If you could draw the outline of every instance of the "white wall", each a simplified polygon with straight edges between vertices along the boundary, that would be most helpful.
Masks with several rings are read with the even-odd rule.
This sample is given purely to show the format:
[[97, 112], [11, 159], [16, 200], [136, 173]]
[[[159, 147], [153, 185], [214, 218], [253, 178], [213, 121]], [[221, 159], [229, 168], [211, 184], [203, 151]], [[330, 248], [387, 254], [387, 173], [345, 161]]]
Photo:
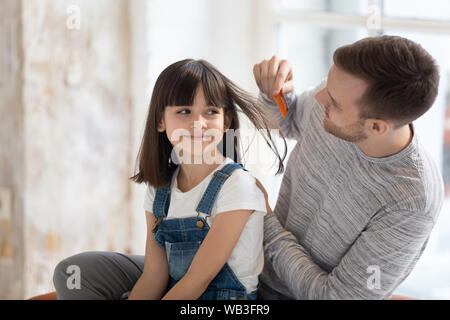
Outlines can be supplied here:
[[[253, 66], [256, 62], [255, 37], [255, 0], [147, 0], [133, 0], [130, 13], [132, 19], [133, 49], [133, 80], [132, 84], [134, 117], [133, 149], [136, 156], [141, 141], [152, 90], [158, 76], [165, 68], [176, 61], [188, 58], [207, 60], [217, 67], [220, 71], [241, 87], [256, 94], [257, 90], [253, 78]], [[133, 231], [135, 253], [143, 253], [145, 248], [145, 215], [142, 207], [145, 187], [133, 185], [133, 215], [137, 215]]]

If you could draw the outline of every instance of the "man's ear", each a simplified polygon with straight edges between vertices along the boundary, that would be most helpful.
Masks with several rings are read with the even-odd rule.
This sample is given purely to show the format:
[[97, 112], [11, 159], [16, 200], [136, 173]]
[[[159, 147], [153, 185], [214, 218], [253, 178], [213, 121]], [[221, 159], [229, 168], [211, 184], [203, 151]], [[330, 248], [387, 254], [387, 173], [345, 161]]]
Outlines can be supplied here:
[[380, 136], [390, 130], [391, 124], [384, 120], [380, 119], [367, 119], [365, 123], [365, 126], [368, 131], [373, 135]]

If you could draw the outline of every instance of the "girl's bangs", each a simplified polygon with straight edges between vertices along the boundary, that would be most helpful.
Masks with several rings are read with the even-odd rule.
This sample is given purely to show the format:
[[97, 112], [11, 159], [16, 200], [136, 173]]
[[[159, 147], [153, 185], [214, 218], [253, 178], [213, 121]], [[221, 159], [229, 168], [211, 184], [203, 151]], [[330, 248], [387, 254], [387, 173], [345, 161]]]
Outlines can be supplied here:
[[228, 94], [226, 86], [221, 76], [215, 73], [210, 70], [205, 68], [202, 79], [202, 85], [205, 97], [206, 100], [209, 106], [214, 106], [223, 108], [227, 108], [230, 102], [228, 100]]
[[226, 87], [219, 74], [218, 76], [198, 61], [193, 61], [183, 66], [172, 78], [176, 80], [170, 85], [168, 93], [165, 97], [165, 106], [192, 106], [195, 98], [197, 87], [201, 82], [206, 101], [209, 106], [213, 106], [225, 108], [228, 105]]

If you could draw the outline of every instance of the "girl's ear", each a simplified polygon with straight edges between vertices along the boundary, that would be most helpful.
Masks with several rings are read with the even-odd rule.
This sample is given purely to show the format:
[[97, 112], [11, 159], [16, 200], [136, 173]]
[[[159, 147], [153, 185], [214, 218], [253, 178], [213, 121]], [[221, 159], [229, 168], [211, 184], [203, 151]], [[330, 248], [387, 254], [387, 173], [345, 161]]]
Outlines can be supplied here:
[[232, 120], [232, 113], [230, 112], [226, 112], [224, 118], [224, 129], [225, 131], [229, 129], [230, 129], [231, 124]]
[[162, 118], [158, 126], [157, 130], [162, 133], [163, 132], [166, 130], [165, 125], [164, 118]]

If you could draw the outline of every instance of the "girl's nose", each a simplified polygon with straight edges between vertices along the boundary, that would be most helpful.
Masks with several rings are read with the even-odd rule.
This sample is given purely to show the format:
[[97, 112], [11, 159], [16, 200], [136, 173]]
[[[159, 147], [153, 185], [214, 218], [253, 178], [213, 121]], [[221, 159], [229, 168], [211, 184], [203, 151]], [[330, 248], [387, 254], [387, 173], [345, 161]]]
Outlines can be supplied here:
[[206, 127], [206, 120], [200, 115], [196, 117], [195, 117], [193, 122], [191, 126], [193, 128], [202, 128]]

